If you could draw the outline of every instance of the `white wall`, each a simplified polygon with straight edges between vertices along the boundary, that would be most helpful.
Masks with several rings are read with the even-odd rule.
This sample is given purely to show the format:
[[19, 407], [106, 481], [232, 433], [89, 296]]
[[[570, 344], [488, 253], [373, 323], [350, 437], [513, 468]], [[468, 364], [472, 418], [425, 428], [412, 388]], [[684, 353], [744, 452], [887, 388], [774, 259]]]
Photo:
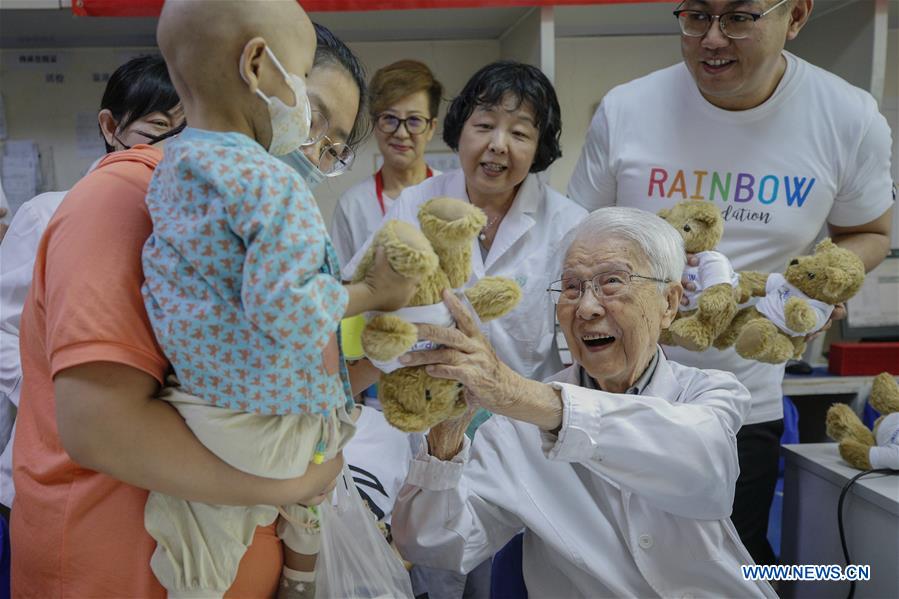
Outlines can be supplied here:
[[[156, 51], [152, 48], [119, 51], [114, 49], [76, 48], [60, 50], [0, 50], [0, 91], [4, 99], [8, 140], [30, 139], [39, 142], [46, 179], [42, 190], [68, 188], [81, 177], [93, 160], [102, 154], [103, 148], [95, 117], [105, 85], [104, 81], [94, 81], [94, 75], [107, 77], [121, 63], [137, 54]], [[367, 42], [351, 44], [352, 49], [361, 57], [370, 75], [379, 68], [402, 58], [415, 58], [428, 64], [446, 88], [446, 98], [453, 98], [473, 72], [482, 66], [499, 58], [500, 44], [495, 40], [478, 41], [394, 42]], [[372, 174], [377, 146], [371, 138], [357, 153], [356, 164], [351, 172], [322, 184], [317, 195], [327, 222], [341, 193], [355, 183]], [[86, 119], [96, 134], [94, 152], [83, 143], [79, 147], [75, 129], [80, 114], [83, 123]], [[57, 59], [56, 65], [19, 63], [19, 55], [40, 56], [53, 54]], [[427, 150], [450, 152], [441, 139], [442, 129], [438, 129]], [[63, 82], [56, 82], [55, 74], [63, 74]], [[441, 118], [445, 110], [444, 104], [441, 108]]]
[[563, 156], [552, 166], [550, 180], [552, 186], [564, 194], [570, 177], [579, 156], [593, 114], [602, 97], [613, 87], [672, 64], [680, 60], [679, 36], [630, 36], [567, 38], [558, 40], [556, 45], [555, 86], [561, 107], [563, 122], [562, 144]]
[[[122, 63], [139, 54], [155, 52], [154, 48], [120, 50], [92, 49], [0, 50], [0, 78], [8, 140], [30, 139], [38, 142], [45, 178], [43, 190], [66, 189], [80, 178], [90, 164], [105, 151], [96, 122], [96, 114], [105, 86], [102, 77], [107, 77]], [[22, 63], [19, 58], [41, 58], [53, 56], [57, 63]], [[86, 141], [79, 146], [77, 132], [79, 119], [84, 131], [80, 138]]]

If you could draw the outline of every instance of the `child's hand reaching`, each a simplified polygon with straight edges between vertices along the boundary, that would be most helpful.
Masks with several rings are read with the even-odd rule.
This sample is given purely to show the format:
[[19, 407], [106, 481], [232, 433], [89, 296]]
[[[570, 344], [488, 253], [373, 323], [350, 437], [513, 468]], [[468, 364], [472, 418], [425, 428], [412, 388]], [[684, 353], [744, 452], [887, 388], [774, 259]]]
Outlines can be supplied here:
[[364, 283], [369, 288], [375, 303], [375, 309], [386, 311], [394, 310], [404, 307], [413, 296], [419, 281], [421, 277], [407, 277], [395, 271], [388, 261], [384, 248], [377, 248], [374, 264], [365, 276]]
[[395, 310], [405, 306], [414, 294], [420, 277], [407, 277], [396, 272], [391, 266], [388, 260], [384, 249], [379, 247], [376, 251], [373, 265], [366, 273], [364, 281], [346, 286], [351, 295], [345, 316], [350, 317], [370, 310], [387, 311]]

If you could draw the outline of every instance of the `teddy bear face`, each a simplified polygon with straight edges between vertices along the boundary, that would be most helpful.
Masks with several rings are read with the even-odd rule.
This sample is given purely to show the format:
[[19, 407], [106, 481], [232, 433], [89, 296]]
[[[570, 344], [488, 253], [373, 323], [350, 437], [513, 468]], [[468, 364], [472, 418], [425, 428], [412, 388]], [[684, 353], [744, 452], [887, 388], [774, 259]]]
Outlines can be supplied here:
[[784, 273], [784, 279], [810, 297], [831, 304], [837, 304], [845, 301], [854, 295], [862, 285], [865, 273], [863, 263], [854, 253], [839, 247], [827, 239], [819, 243], [812, 255], [796, 257], [791, 261]]
[[723, 219], [718, 208], [708, 202], [686, 201], [677, 204], [669, 210], [660, 210], [659, 215], [675, 228], [684, 239], [685, 250], [690, 253], [695, 253], [711, 250], [717, 246], [723, 235]]
[[406, 368], [395, 371], [382, 379], [379, 385], [379, 396], [385, 417], [393, 426], [406, 432], [423, 431], [447, 419], [461, 415], [465, 410], [466, 404], [460, 393], [460, 386], [453, 380], [433, 378], [421, 368]]

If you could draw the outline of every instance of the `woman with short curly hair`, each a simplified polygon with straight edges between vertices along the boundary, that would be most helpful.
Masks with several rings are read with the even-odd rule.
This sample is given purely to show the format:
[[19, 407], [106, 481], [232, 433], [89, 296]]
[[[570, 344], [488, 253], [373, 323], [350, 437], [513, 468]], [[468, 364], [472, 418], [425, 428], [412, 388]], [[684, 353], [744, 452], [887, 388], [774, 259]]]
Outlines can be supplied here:
[[383, 166], [373, 175], [346, 191], [339, 200], [332, 219], [330, 234], [341, 265], [347, 263], [378, 226], [384, 214], [403, 190], [439, 173], [426, 164], [424, 153], [436, 130], [438, 112], [444, 88], [425, 64], [414, 60], [401, 60], [377, 70], [370, 83], [368, 97], [369, 115], [374, 125], [374, 136], [383, 159]]

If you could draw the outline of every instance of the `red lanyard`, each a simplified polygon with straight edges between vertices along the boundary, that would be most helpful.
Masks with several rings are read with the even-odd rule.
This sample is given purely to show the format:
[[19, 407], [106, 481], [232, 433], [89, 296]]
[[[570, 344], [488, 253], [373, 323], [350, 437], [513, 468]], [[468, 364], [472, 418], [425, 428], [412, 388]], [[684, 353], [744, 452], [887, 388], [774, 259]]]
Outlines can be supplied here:
[[[382, 216], [386, 214], [385, 204], [383, 198], [383, 188], [384, 186], [382, 173], [380, 169], [375, 175], [375, 186], [376, 194]], [[432, 177], [433, 173], [430, 167], [426, 165], [426, 179]]]

